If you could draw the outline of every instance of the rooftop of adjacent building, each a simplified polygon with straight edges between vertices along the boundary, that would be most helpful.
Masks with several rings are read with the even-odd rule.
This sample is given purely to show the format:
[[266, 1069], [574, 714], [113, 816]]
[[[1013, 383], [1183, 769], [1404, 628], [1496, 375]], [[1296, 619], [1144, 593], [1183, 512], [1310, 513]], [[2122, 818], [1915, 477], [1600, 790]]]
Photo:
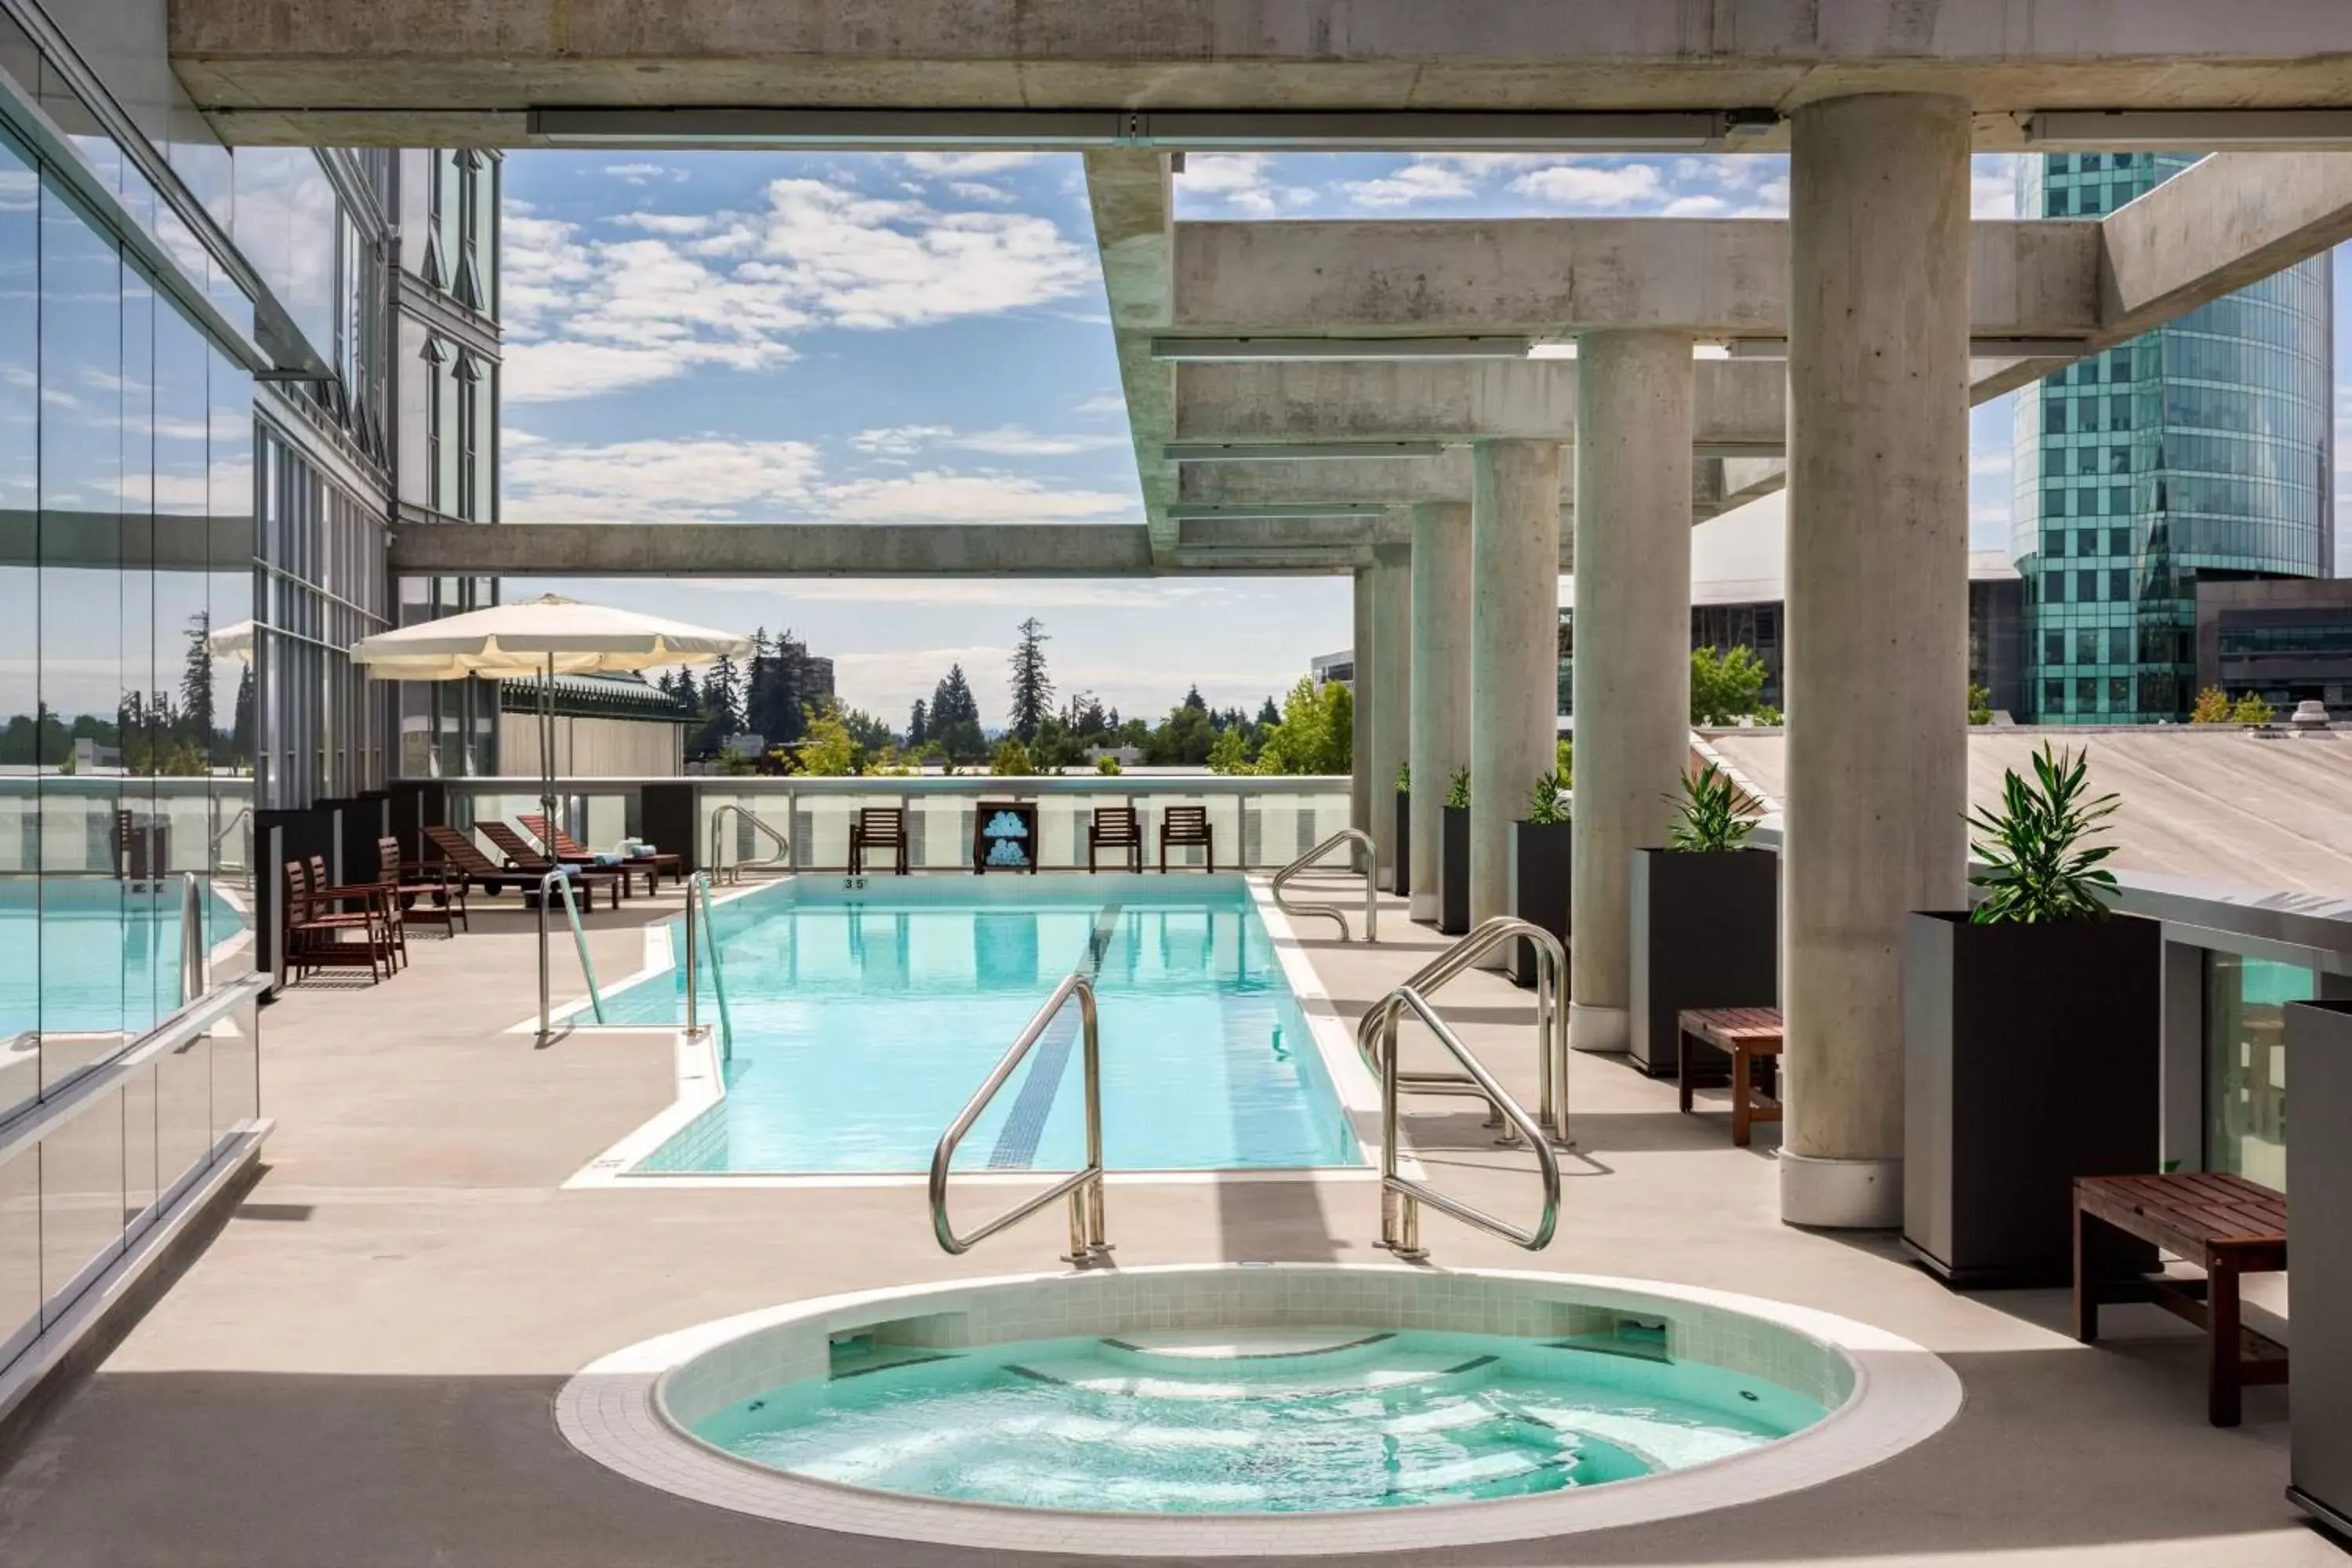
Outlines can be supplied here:
[[[2078, 729], [2000, 726], [1973, 729], [1969, 748], [1969, 804], [1998, 809], [2003, 774], [2012, 769], [2030, 776], [2032, 754], [2043, 743], [2087, 752], [2093, 790], [2116, 793], [2120, 805], [2112, 820], [2113, 869], [2302, 895], [2352, 897], [2352, 731], [2335, 730], [2289, 736], [2278, 731], [2257, 735], [2232, 726]], [[1778, 730], [1710, 733], [1709, 742], [1775, 810], [1786, 796], [1786, 735]]]

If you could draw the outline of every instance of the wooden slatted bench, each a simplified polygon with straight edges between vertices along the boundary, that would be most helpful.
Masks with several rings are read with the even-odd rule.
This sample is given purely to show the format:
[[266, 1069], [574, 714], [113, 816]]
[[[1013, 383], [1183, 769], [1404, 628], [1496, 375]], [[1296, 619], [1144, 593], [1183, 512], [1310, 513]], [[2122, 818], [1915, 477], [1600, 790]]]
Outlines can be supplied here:
[[1685, 1010], [1677, 1013], [1677, 1069], [1680, 1110], [1692, 1112], [1695, 1072], [1694, 1042], [1711, 1046], [1726, 1053], [1731, 1061], [1733, 1143], [1738, 1147], [1748, 1146], [1754, 1121], [1780, 1121], [1782, 1113], [1777, 1098], [1777, 1058], [1782, 1050], [1783, 1026], [1781, 1013], [1775, 1007], [1748, 1007]]
[[[2101, 1303], [2151, 1301], [2208, 1331], [2209, 1417], [2216, 1427], [2240, 1424], [2242, 1385], [2286, 1383], [2287, 1348], [2242, 1324], [2240, 1276], [2287, 1268], [2285, 1196], [2233, 1173], [2182, 1173], [2163, 1175], [2082, 1177], [2074, 1183], [2075, 1331], [2078, 1341], [2095, 1342]], [[2204, 1270], [2204, 1279], [2102, 1278], [2102, 1227], [2154, 1245]]]

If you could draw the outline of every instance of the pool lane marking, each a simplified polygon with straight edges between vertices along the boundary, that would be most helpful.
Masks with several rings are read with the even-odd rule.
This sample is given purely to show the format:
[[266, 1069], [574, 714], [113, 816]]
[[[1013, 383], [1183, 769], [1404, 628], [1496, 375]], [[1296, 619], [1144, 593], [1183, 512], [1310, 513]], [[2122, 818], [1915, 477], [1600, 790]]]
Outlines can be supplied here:
[[[1049, 1115], [1066, 1069], [1071, 1049], [1080, 1037], [1077, 1016], [1066, 1008], [1055, 1016], [1039, 1041], [1032, 1065], [988, 1160], [990, 1170], [1025, 1170], [1031, 1168]], [[1124, 905], [1114, 900], [1101, 907], [1089, 935], [1082, 971], [1090, 982], [1096, 978], [1118, 927]]]

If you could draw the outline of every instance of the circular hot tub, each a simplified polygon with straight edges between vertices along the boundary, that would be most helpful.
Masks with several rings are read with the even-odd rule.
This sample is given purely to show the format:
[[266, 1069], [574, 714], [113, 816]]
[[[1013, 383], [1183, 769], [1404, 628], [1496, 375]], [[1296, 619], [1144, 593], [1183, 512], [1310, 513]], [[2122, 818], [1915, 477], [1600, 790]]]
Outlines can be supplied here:
[[1362, 1551], [1537, 1538], [1700, 1511], [1811, 1485], [1867, 1466], [1938, 1430], [1958, 1408], [1958, 1383], [1944, 1363], [1916, 1345], [1846, 1319], [1762, 1300], [1653, 1282], [1520, 1272], [1451, 1273], [1405, 1268], [1241, 1265], [1025, 1277], [821, 1299], [698, 1326], [609, 1355], [569, 1383], [558, 1400], [561, 1428], [583, 1453], [651, 1485], [739, 1511], [856, 1533], [948, 1543], [1132, 1555]]

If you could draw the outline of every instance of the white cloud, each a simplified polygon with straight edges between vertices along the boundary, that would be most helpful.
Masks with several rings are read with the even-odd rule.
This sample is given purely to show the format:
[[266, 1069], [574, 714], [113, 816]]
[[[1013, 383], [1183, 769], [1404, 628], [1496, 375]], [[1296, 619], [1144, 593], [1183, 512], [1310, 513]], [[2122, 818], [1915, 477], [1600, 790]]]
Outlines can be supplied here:
[[1475, 195], [1476, 188], [1471, 176], [1454, 164], [1424, 159], [1407, 163], [1388, 175], [1366, 181], [1342, 183], [1341, 188], [1357, 206], [1374, 209], [1392, 208], [1422, 202], [1462, 199]]
[[1712, 194], [1699, 193], [1675, 197], [1662, 210], [1662, 215], [1668, 216], [1719, 216], [1727, 210], [1728, 204], [1725, 198]]
[[801, 441], [743, 441], [707, 438], [578, 444], [535, 440], [519, 445], [509, 438], [502, 464], [507, 517], [515, 522], [636, 522], [769, 519], [809, 510], [820, 461], [814, 447]]
[[903, 476], [858, 479], [824, 488], [820, 500], [824, 515], [835, 520], [863, 521], [997, 522], [1135, 519], [1140, 510], [1135, 497], [1126, 494], [1056, 489], [1025, 477], [998, 473], [962, 473], [937, 469]]
[[510, 205], [505, 229], [505, 307], [509, 341], [504, 392], [514, 403], [576, 397], [668, 379], [707, 364], [748, 371], [772, 368], [795, 357], [786, 336], [807, 327], [884, 329], [1015, 310], [1061, 298], [1092, 285], [1097, 274], [1092, 250], [1071, 243], [1050, 219], [1027, 214], [938, 210], [919, 201], [872, 197], [814, 179], [782, 179], [769, 184], [767, 210], [695, 218], [634, 213], [614, 221], [649, 233], [646, 237], [594, 238], [575, 223], [533, 216]]
[[642, 185], [659, 181], [683, 183], [691, 177], [688, 170], [647, 162], [604, 165], [603, 173], [632, 184]]
[[612, 220], [618, 224], [661, 235], [680, 237], [696, 235], [705, 232], [712, 226], [713, 220], [709, 215], [690, 214], [684, 215], [633, 212], [617, 216]]
[[2011, 452], [2007, 446], [1980, 449], [1971, 454], [1969, 470], [1972, 478], [1980, 477], [2007, 476], [2011, 470]]
[[947, 187], [950, 193], [965, 199], [1008, 205], [1015, 199], [1013, 194], [998, 186], [977, 181], [951, 181]]
[[1127, 411], [1123, 395], [1117, 391], [1089, 396], [1074, 405], [1073, 414], [1081, 417], [1124, 416]]
[[1251, 216], [1270, 216], [1286, 205], [1294, 208], [1313, 205], [1318, 194], [1310, 187], [1277, 185], [1271, 180], [1271, 155], [1261, 153], [1194, 153], [1188, 155], [1183, 173], [1176, 178], [1179, 198], [1198, 197]]
[[1657, 166], [1645, 163], [1602, 165], [1577, 163], [1561, 163], [1527, 172], [1512, 182], [1511, 189], [1519, 194], [1562, 205], [1591, 208], [1619, 209], [1655, 201], [1662, 194], [1664, 183]]
[[906, 163], [919, 173], [934, 176], [966, 176], [996, 174], [1033, 163], [1047, 155], [1042, 153], [1021, 151], [982, 151], [961, 153], [910, 153], [903, 154]]
[[1978, 218], [2011, 218], [2018, 216], [2017, 198], [2018, 158], [2012, 154], [1979, 154], [1971, 159], [1971, 216]]
[[861, 431], [850, 439], [858, 451], [883, 456], [906, 456], [927, 447], [944, 447], [1011, 457], [1056, 457], [1127, 447], [1125, 435], [1105, 434], [1045, 435], [1013, 425], [980, 432], [960, 432], [945, 426], [906, 426]]

